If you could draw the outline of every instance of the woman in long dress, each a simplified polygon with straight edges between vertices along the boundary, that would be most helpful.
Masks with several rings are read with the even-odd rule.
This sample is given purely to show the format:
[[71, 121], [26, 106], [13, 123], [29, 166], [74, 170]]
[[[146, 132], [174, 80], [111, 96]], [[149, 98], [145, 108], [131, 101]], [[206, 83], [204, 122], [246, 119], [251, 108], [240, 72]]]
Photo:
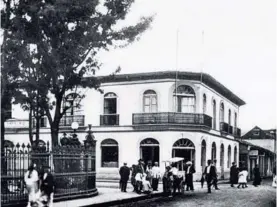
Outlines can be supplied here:
[[27, 207], [31, 207], [34, 203], [36, 203], [39, 197], [38, 193], [39, 189], [39, 178], [38, 173], [36, 169], [36, 165], [34, 164], [32, 164], [28, 169], [28, 170], [25, 174], [24, 179], [28, 193], [28, 202]]
[[255, 168], [253, 170], [254, 178], [253, 185], [256, 187], [261, 184], [261, 180], [260, 171], [257, 164], [256, 164]]

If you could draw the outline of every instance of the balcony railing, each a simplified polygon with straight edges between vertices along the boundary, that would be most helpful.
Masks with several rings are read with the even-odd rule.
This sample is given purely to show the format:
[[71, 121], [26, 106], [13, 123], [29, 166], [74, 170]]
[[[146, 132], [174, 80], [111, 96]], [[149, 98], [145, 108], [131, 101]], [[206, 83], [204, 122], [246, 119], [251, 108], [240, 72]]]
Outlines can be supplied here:
[[76, 122], [80, 125], [78, 126], [84, 126], [85, 118], [85, 116], [83, 115], [75, 115], [71, 116], [63, 116], [60, 121], [60, 126], [72, 126], [70, 125], [74, 122]]
[[220, 131], [224, 133], [227, 133], [228, 134], [229, 129], [229, 125], [228, 124], [224, 122], [220, 122]]
[[239, 128], [234, 128], [234, 136], [237, 137], [241, 137], [241, 129]]
[[200, 125], [204, 125], [210, 127], [212, 126], [212, 118], [209, 116], [205, 114], [184, 113], [168, 112], [162, 112], [160, 113], [139, 113], [133, 114], [133, 125], [148, 124], [183, 124]]
[[100, 115], [100, 125], [103, 126], [108, 126], [119, 125], [119, 115], [117, 114], [110, 114], [106, 115]]

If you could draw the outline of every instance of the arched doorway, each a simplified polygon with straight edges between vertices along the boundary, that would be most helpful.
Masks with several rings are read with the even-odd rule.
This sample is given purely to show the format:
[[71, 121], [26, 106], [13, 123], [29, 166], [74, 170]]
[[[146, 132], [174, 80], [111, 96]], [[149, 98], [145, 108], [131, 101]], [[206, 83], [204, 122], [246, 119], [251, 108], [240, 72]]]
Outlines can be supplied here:
[[201, 163], [202, 171], [203, 173], [206, 166], [206, 142], [204, 139], [201, 144]]
[[234, 161], [237, 165], [237, 147], [235, 145], [234, 152]]
[[192, 161], [194, 165], [195, 163], [195, 147], [193, 143], [193, 142], [188, 139], [183, 139], [183, 138], [178, 140], [173, 144], [172, 157], [180, 157], [184, 158], [185, 161]]
[[156, 140], [152, 138], [147, 138], [143, 140], [142, 140], [140, 144], [140, 151], [141, 159], [143, 159], [146, 165], [149, 161], [151, 161], [153, 165], [155, 161], [159, 163], [159, 142]]
[[216, 160], [216, 145], [214, 141], [212, 144], [211, 156], [211, 160]]
[[220, 176], [223, 180], [224, 178], [224, 146], [225, 145], [221, 144], [220, 151], [220, 167], [221, 171], [219, 172], [221, 172], [221, 176]]

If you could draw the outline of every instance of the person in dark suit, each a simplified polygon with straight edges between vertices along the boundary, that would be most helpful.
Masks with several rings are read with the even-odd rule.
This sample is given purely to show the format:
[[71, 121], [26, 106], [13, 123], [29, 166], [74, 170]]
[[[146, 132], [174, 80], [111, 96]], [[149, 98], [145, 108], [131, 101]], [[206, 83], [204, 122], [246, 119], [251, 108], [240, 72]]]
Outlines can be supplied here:
[[211, 193], [211, 188], [213, 181], [216, 177], [216, 175], [217, 177], [215, 168], [212, 164], [212, 161], [210, 160], [208, 160], [208, 166], [206, 166], [203, 174], [205, 177], [207, 183], [208, 189], [208, 193]]
[[130, 173], [130, 169], [127, 165], [127, 163], [124, 163], [124, 166], [121, 167], [119, 171], [120, 175], [121, 192], [128, 192], [126, 191], [127, 185], [127, 181], [128, 183]]
[[193, 175], [195, 172], [194, 166], [193, 166], [191, 161], [188, 161], [186, 164], [185, 173], [185, 177], [187, 188], [186, 186], [186, 191], [190, 191], [188, 190], [194, 191], [193, 180]]
[[49, 166], [45, 166], [44, 169], [44, 173], [42, 174], [41, 181], [41, 185], [40, 190], [41, 188], [42, 195], [46, 196], [46, 202], [49, 207], [53, 206], [54, 182], [54, 178], [52, 174], [51, 173], [50, 168]]
[[230, 179], [231, 187], [233, 187], [235, 186], [233, 185], [238, 183], [238, 172], [239, 174], [237, 166], [235, 162], [234, 163], [233, 161], [232, 166], [230, 170]]
[[258, 165], [259, 164], [256, 164], [254, 169], [253, 170], [254, 178], [253, 185], [256, 187], [261, 184], [261, 180], [260, 171]]
[[217, 174], [217, 170], [216, 166], [217, 160], [214, 160], [212, 163], [213, 167], [214, 166], [216, 174], [216, 176], [213, 180], [213, 185], [215, 188], [215, 190], [220, 190], [217, 185], [218, 181], [218, 177], [217, 179], [218, 175]]

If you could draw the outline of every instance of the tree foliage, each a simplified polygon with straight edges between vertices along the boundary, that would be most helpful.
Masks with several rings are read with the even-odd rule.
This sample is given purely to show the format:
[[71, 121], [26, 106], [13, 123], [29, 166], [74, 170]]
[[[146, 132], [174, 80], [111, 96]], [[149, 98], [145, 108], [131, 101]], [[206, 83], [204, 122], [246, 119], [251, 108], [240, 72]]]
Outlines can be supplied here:
[[[60, 120], [68, 108], [63, 108], [62, 103], [66, 93], [77, 88], [93, 88], [99, 91], [100, 81], [95, 77], [95, 73], [100, 67], [100, 63], [96, 56], [99, 51], [104, 49], [108, 50], [115, 45], [120, 46], [125, 46], [136, 40], [150, 25], [153, 17], [143, 17], [135, 24], [119, 28], [118, 23], [124, 21], [134, 1], [135, 0], [21, 0], [4, 0], [5, 6], [1, 16], [3, 30], [5, 30], [4, 41], [2, 45], [2, 50], [5, 61], [2, 69], [7, 70], [15, 69], [19, 72], [17, 81], [19, 86], [17, 90], [11, 90], [17, 92], [16, 101], [32, 106], [30, 102], [35, 99], [32, 97], [39, 97], [36, 102], [37, 107], [46, 114], [51, 127], [52, 144], [57, 146], [58, 140], [59, 124]], [[91, 77], [84, 79], [86, 75], [91, 75]], [[53, 109], [54, 114], [50, 114]]]

